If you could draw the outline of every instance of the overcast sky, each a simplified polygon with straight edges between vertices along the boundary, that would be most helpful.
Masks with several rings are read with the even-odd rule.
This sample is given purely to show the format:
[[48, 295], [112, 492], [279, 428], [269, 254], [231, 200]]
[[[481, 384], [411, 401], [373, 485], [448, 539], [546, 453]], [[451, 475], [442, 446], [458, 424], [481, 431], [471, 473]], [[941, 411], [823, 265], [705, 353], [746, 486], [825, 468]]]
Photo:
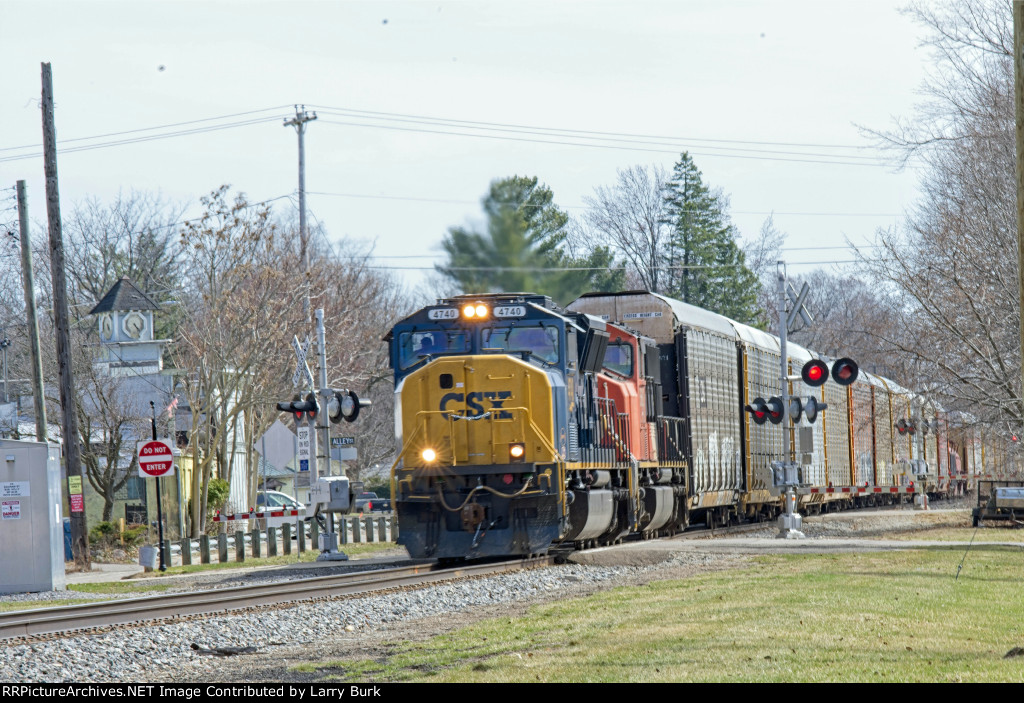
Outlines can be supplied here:
[[[581, 2], [344, 2], [124, 2], [0, 0], [0, 36], [4, 50], [0, 151], [0, 189], [27, 180], [31, 219], [46, 221], [39, 101], [41, 61], [53, 64], [61, 205], [65, 214], [89, 195], [108, 201], [120, 190], [159, 191], [170, 200], [191, 204], [188, 216], [199, 214], [199, 197], [225, 182], [255, 201], [271, 199], [281, 212], [297, 207], [297, 139], [293, 128], [283, 126], [297, 102], [318, 115], [306, 135], [308, 208], [331, 238], [373, 242], [382, 267], [428, 267], [439, 260], [440, 242], [448, 227], [481, 221], [479, 201], [493, 178], [533, 175], [552, 188], [557, 203], [577, 217], [595, 187], [614, 183], [617, 169], [639, 164], [670, 166], [688, 149], [709, 183], [730, 195], [732, 219], [746, 238], [755, 235], [770, 212], [788, 237], [785, 255], [792, 273], [808, 272], [812, 262], [845, 262], [853, 257], [844, 249], [809, 249], [870, 241], [878, 228], [892, 227], [915, 201], [917, 173], [893, 173], [856, 127], [887, 128], [896, 116], [911, 117], [929, 57], [919, 46], [922, 29], [898, 12], [902, 3], [765, 1]], [[0, 226], [15, 219], [12, 201], [0, 198]], [[422, 271], [399, 270], [410, 284], [422, 281]], [[166, 136], [216, 126], [224, 129]]]

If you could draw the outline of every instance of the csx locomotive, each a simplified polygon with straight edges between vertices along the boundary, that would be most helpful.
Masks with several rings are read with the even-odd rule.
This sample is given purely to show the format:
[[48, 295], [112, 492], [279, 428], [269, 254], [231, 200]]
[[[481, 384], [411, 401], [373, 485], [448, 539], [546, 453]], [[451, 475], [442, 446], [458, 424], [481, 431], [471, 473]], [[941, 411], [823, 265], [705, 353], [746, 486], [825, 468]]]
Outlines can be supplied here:
[[[612, 543], [634, 532], [648, 537], [679, 532], [694, 520], [711, 526], [778, 515], [782, 503], [771, 487], [770, 464], [783, 458], [799, 463], [807, 489], [801, 497], [801, 510], [814, 512], [863, 500], [893, 500], [900, 486], [917, 485], [918, 492], [944, 493], [962, 482], [968, 452], [952, 442], [943, 416], [917, 396], [885, 379], [846, 367], [847, 384], [788, 381], [790, 394], [826, 408], [819, 417], [766, 422], [764, 400], [781, 394], [780, 347], [777, 337], [708, 311], [651, 292], [589, 293], [563, 309], [543, 295], [502, 293], [444, 298], [398, 322], [387, 336], [395, 382], [395, 424], [399, 450], [392, 472], [392, 494], [399, 525], [399, 540], [413, 556], [448, 560], [543, 553], [556, 543], [580, 547]], [[790, 370], [796, 373], [817, 355], [794, 344], [787, 345]]]

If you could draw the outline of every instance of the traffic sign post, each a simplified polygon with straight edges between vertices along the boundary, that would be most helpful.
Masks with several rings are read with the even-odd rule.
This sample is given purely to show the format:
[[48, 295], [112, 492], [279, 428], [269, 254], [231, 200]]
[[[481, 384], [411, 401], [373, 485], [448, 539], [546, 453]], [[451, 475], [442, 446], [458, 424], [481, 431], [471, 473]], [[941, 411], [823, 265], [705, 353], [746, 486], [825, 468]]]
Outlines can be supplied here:
[[151, 421], [152, 441], [138, 441], [137, 450], [140, 475], [144, 477], [156, 477], [156, 489], [158, 520], [158, 540], [159, 570], [164, 573], [167, 568], [167, 556], [165, 552], [160, 477], [164, 475], [173, 475], [173, 450], [169, 440], [157, 440], [156, 414], [154, 401], [150, 401], [152, 417]]

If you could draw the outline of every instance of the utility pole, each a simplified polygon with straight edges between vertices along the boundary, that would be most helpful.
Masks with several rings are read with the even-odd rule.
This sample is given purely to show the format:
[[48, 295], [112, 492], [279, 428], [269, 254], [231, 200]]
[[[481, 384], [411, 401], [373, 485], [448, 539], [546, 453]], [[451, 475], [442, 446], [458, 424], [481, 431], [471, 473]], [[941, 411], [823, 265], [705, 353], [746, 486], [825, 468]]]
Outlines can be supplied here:
[[[1016, 183], [1017, 205], [1019, 307], [1019, 327], [1022, 358], [1024, 360], [1024, 0], [1014, 0], [1013, 5], [1014, 49], [1014, 81], [1016, 129]], [[1024, 363], [1021, 368], [1022, 380], [1022, 394], [1024, 394]], [[1024, 407], [1018, 407], [1018, 416], [1024, 416]]]
[[4, 386], [3, 399], [5, 404], [9, 402], [7, 356], [7, 350], [11, 343], [9, 339], [6, 336], [6, 329], [2, 329], [0, 332], [0, 351], [2, 351], [2, 361]]
[[316, 113], [307, 113], [303, 104], [301, 111], [298, 105], [295, 106], [296, 113], [293, 119], [284, 121], [284, 125], [295, 127], [298, 137], [299, 179], [299, 187], [298, 191], [299, 203], [300, 254], [303, 270], [304, 281], [303, 316], [307, 324], [310, 323], [311, 302], [310, 298], [311, 280], [309, 263], [308, 240], [306, 217], [305, 188], [305, 162], [304, 143], [305, 123], [318, 119]]
[[35, 296], [31, 242], [29, 234], [28, 212], [25, 181], [20, 179], [17, 183], [17, 195], [24, 293], [32, 362], [33, 394], [34, 399], [36, 430], [36, 440], [45, 443], [48, 439], [47, 423], [43, 382], [43, 376], [39, 332]]
[[82, 465], [72, 372], [65, 270], [58, 186], [52, 78], [50, 63], [42, 63], [42, 117], [49, 240], [57, 352], [60, 377], [60, 390], [65, 464], [68, 481], [72, 546], [75, 562], [81, 568], [89, 569], [90, 565], [87, 523], [84, 504]]

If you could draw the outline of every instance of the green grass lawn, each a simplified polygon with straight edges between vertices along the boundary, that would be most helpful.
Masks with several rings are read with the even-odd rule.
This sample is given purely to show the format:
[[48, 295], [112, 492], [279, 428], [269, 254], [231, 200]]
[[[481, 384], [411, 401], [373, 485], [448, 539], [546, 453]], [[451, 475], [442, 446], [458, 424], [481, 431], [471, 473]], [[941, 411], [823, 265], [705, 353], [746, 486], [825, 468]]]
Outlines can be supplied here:
[[301, 668], [352, 681], [524, 682], [855, 681], [859, 682], [1024, 681], [1024, 657], [1002, 658], [1011, 649], [1024, 646], [1024, 550], [975, 543], [956, 578], [964, 549], [928, 549], [880, 553], [759, 557], [750, 567], [599, 593], [589, 597], [526, 607], [519, 616], [488, 620], [423, 643], [396, 643], [387, 659], [321, 662]]

